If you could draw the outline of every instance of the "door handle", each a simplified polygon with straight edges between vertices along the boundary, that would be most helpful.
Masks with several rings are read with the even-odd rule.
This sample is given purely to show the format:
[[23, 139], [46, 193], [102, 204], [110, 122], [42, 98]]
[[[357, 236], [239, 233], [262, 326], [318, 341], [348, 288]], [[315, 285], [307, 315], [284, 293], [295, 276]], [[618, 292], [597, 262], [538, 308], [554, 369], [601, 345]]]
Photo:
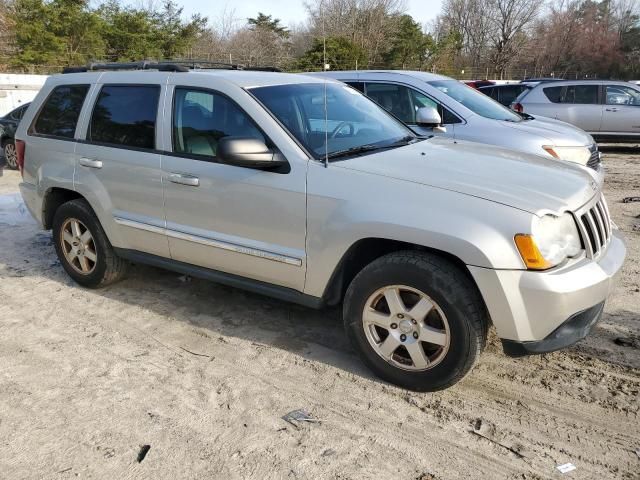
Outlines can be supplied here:
[[604, 110], [611, 112], [616, 112], [619, 110], [616, 108], [607, 108]]
[[79, 160], [79, 164], [86, 167], [99, 169], [102, 168], [102, 161], [90, 159], [88, 158], [80, 158]]
[[169, 181], [173, 183], [190, 186], [199, 187], [199, 178], [194, 176], [183, 174], [175, 173], [171, 173], [168, 177]]

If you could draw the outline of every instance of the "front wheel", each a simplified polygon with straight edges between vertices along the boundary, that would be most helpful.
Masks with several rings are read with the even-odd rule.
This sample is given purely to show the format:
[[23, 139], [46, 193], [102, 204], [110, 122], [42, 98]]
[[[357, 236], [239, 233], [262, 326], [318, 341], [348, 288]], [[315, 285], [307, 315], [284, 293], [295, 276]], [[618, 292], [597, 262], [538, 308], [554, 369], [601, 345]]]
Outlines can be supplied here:
[[15, 144], [13, 140], [7, 140], [3, 147], [3, 152], [5, 159], [6, 164], [8, 168], [14, 170], [18, 168], [17, 155]]
[[488, 320], [485, 307], [475, 285], [456, 264], [432, 254], [408, 251], [389, 254], [372, 262], [357, 275], [347, 290], [344, 303], [344, 318], [347, 334], [364, 363], [382, 379], [409, 389], [419, 391], [433, 391], [446, 388], [458, 382], [475, 364], [486, 342]]

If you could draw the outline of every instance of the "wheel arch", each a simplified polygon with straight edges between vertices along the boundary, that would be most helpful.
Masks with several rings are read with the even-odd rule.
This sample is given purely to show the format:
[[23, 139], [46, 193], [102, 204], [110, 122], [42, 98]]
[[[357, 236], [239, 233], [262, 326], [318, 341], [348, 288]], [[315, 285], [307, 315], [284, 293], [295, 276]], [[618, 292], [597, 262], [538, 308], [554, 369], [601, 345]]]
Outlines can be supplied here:
[[343, 255], [334, 270], [324, 291], [323, 298], [325, 305], [336, 305], [341, 302], [351, 281], [366, 265], [387, 254], [399, 251], [407, 251], [426, 252], [434, 254], [449, 261], [457, 267], [465, 276], [469, 278], [480, 294], [480, 292], [477, 285], [466, 265], [460, 258], [448, 252], [427, 246], [396, 240], [374, 237], [367, 237], [359, 240], [352, 244]]
[[53, 218], [58, 208], [65, 203], [73, 200], [80, 199], [86, 200], [81, 194], [76, 191], [64, 188], [56, 187], [52, 187], [47, 190], [44, 196], [42, 216], [42, 225], [45, 230], [50, 230], [53, 226]]

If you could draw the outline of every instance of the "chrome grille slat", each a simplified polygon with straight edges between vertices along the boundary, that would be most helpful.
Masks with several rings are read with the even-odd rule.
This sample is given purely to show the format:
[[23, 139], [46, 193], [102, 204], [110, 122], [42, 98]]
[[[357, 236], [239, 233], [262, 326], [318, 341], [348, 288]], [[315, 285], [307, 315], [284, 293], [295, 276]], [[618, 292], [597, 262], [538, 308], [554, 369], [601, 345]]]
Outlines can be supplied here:
[[607, 223], [606, 217], [599, 202], [595, 205], [595, 209], [599, 222], [605, 241], [605, 243], [608, 242], [610, 236], [609, 227]]
[[606, 232], [602, 221], [601, 216], [596, 203], [596, 206], [591, 210], [591, 214], [594, 219], [596, 223], [596, 227], [598, 230], [600, 241], [600, 246], [603, 247], [606, 243]]
[[587, 220], [589, 223], [592, 232], [595, 238], [595, 245], [594, 249], [596, 253], [598, 253], [602, 245], [599, 233], [598, 234], [596, 223], [591, 209], [586, 214]]
[[593, 144], [589, 149], [591, 154], [589, 159], [587, 162], [586, 166], [595, 170], [599, 170], [601, 159], [597, 146], [597, 145]]
[[601, 194], [597, 199], [581, 209], [576, 214], [580, 233], [588, 258], [597, 258], [607, 247], [611, 239], [612, 234], [612, 230], [609, 210], [604, 198]]

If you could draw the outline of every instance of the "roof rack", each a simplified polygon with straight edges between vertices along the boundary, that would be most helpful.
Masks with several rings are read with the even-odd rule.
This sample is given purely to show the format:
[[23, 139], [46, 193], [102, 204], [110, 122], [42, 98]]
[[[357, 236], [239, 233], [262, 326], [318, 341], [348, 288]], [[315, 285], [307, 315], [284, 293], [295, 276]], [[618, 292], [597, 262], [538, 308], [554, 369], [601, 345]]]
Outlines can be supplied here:
[[282, 70], [276, 67], [270, 66], [246, 66], [241, 64], [237, 64], [220, 62], [214, 62], [206, 60], [181, 59], [177, 60], [171, 60], [171, 63], [179, 65], [187, 66], [192, 69], [221, 69], [238, 70], [253, 71], [276, 72], [281, 72]]
[[175, 60], [164, 62], [152, 62], [148, 61], [132, 62], [96, 63], [91, 63], [86, 66], [81, 66], [65, 67], [62, 72], [63, 74], [105, 70], [109, 71], [126, 70], [155, 70], [167, 72], [187, 72], [191, 70], [202, 69], [216, 69], [239, 70], [261, 71], [270, 72], [281, 72], [281, 70], [275, 67], [248, 67], [237, 64], [186, 59], [188, 60]]

